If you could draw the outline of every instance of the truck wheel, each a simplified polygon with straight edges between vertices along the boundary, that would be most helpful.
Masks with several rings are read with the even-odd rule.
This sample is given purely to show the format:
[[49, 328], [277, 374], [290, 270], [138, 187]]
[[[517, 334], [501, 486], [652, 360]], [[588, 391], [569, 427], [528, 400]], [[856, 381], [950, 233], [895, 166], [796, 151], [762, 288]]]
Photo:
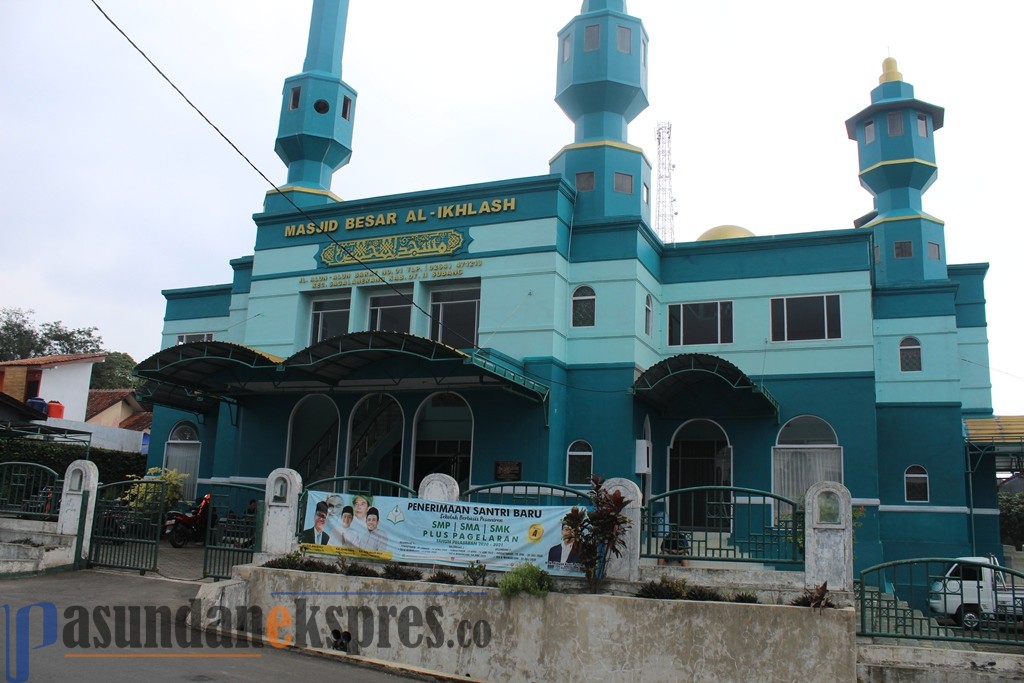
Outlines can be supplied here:
[[956, 617], [957, 622], [966, 630], [978, 630], [980, 623], [980, 615], [977, 606], [962, 606], [957, 610]]

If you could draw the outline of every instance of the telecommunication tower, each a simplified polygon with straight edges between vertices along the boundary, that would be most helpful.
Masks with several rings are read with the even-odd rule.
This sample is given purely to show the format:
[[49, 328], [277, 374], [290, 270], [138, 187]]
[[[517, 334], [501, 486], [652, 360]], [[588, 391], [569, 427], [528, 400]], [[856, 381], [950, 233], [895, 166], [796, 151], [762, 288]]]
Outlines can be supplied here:
[[658, 122], [656, 129], [657, 151], [658, 163], [656, 192], [657, 192], [655, 227], [655, 231], [663, 243], [671, 243], [675, 241], [674, 232], [674, 219], [676, 212], [674, 208], [675, 200], [672, 193], [672, 172], [674, 168], [671, 157], [671, 122]]

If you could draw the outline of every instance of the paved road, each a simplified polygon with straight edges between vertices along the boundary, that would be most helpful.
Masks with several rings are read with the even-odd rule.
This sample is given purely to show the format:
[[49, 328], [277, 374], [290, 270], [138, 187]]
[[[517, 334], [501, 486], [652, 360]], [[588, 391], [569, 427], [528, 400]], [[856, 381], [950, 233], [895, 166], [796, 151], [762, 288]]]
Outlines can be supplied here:
[[[0, 637], [9, 638], [11, 661], [5, 661], [7, 680], [32, 682], [71, 681], [90, 683], [177, 683], [181, 681], [236, 681], [347, 680], [371, 683], [393, 683], [431, 679], [358, 666], [332, 655], [316, 656], [272, 648], [187, 647], [200, 634], [179, 624], [167, 632], [171, 648], [117, 647], [118, 627], [132, 619], [117, 619], [115, 606], [168, 606], [174, 612], [196, 594], [198, 584], [193, 581], [172, 581], [150, 573], [143, 577], [136, 572], [96, 569], [16, 579], [0, 579], [0, 607], [7, 607], [0, 616]], [[19, 639], [18, 618], [26, 619], [31, 648], [45, 643], [45, 610], [53, 615], [55, 642], [30, 651], [24, 662], [15, 655], [25, 644]], [[194, 549], [171, 549], [164, 545], [160, 550], [184, 568]], [[137, 628], [158, 640], [160, 631], [151, 624]], [[110, 647], [81, 647], [98, 641], [113, 641]], [[53, 603], [54, 608], [26, 607], [39, 602]], [[201, 572], [201, 548], [197, 548]]]

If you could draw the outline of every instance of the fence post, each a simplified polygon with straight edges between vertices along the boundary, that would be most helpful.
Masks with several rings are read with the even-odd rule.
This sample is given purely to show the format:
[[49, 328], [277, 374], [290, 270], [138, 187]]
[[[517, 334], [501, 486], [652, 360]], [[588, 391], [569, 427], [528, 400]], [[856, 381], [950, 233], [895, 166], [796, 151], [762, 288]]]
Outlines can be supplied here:
[[630, 501], [622, 513], [631, 521], [625, 537], [626, 546], [621, 557], [617, 557], [613, 555], [609, 558], [606, 573], [606, 578], [627, 581], [639, 581], [640, 534], [642, 495], [638, 485], [631, 480], [623, 478], [610, 478], [603, 483], [603, 487], [612, 492], [619, 490], [624, 497]]
[[850, 491], [839, 482], [823, 481], [810, 486], [805, 497], [805, 536], [804, 549], [805, 571], [805, 588], [814, 588], [827, 581], [829, 591], [853, 592], [852, 501]]
[[88, 557], [99, 477], [96, 463], [85, 460], [75, 460], [68, 467], [64, 476], [57, 526], [57, 533], [64, 535], [79, 536], [79, 530], [82, 529], [80, 540], [75, 546], [80, 548], [80, 554], [74, 560], [76, 565]]
[[265, 493], [261, 557], [274, 557], [288, 554], [297, 548], [296, 533], [298, 518], [298, 502], [303, 483], [301, 475], [296, 471], [286, 468], [277, 468], [268, 475]]
[[418, 489], [418, 497], [422, 499], [445, 501], [457, 501], [459, 497], [459, 486], [457, 481], [449, 475], [438, 473], [427, 474], [421, 482]]

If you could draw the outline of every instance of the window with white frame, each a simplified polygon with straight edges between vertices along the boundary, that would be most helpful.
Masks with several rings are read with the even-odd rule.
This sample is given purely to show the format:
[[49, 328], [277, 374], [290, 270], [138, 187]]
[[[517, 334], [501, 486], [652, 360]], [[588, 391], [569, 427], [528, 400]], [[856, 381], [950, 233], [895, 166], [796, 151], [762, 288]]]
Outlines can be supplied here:
[[566, 35], [562, 41], [562, 62], [568, 62], [571, 57], [571, 35]]
[[865, 144], [869, 144], [875, 141], [875, 125], [873, 120], [870, 120], [864, 123], [864, 138]]
[[836, 294], [797, 297], [775, 298], [771, 299], [771, 325], [772, 341], [790, 341], [836, 339], [841, 338], [840, 297]]
[[785, 424], [780, 430], [776, 445], [773, 449], [773, 460], [772, 467], [773, 477], [772, 492], [802, 503], [806, 491], [814, 484], [821, 481], [834, 481], [843, 484], [843, 451], [831, 426], [825, 421], [815, 416], [806, 415], [794, 418]]
[[922, 359], [921, 346], [919, 340], [914, 337], [906, 337], [900, 341], [899, 348], [899, 352], [900, 368], [901, 372], [916, 372], [922, 370]]
[[927, 470], [923, 467], [919, 465], [912, 465], [905, 470], [905, 502], [929, 502], [929, 480]]
[[315, 343], [342, 334], [346, 334], [349, 330], [350, 308], [350, 299], [347, 297], [341, 298], [313, 301], [310, 343]]
[[567, 454], [567, 464], [566, 485], [588, 485], [593, 471], [593, 449], [587, 441], [577, 440], [570, 445]]
[[653, 301], [651, 295], [647, 294], [645, 300], [645, 306], [644, 331], [647, 336], [651, 336], [653, 332]]
[[456, 348], [467, 348], [476, 346], [479, 314], [480, 288], [476, 287], [437, 290], [431, 293], [431, 339]]
[[376, 331], [409, 332], [411, 324], [411, 313], [412, 309], [411, 296], [407, 294], [389, 294], [369, 297], [369, 330]]
[[928, 129], [927, 116], [923, 114], [917, 114], [917, 129], [919, 137], [928, 137]]
[[214, 334], [211, 332], [205, 332], [203, 333], [192, 333], [178, 334], [176, 338], [176, 344], [182, 344], [198, 342], [208, 342], [214, 340]]
[[590, 327], [595, 325], [596, 321], [596, 295], [594, 290], [588, 286], [580, 286], [574, 292], [572, 296], [572, 327]]
[[672, 304], [668, 306], [668, 342], [669, 346], [732, 343], [733, 339], [732, 301], [717, 301], [685, 304]]

